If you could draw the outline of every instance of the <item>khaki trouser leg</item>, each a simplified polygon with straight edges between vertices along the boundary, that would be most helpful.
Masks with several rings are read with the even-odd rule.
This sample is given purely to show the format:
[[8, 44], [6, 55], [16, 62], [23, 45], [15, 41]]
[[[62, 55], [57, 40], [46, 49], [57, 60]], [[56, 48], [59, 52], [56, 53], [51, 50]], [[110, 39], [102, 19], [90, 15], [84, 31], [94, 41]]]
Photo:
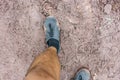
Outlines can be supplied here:
[[56, 48], [52, 47], [49, 48], [45, 51], [37, 56], [31, 65], [25, 78], [25, 80], [60, 80], [60, 65], [57, 54]]

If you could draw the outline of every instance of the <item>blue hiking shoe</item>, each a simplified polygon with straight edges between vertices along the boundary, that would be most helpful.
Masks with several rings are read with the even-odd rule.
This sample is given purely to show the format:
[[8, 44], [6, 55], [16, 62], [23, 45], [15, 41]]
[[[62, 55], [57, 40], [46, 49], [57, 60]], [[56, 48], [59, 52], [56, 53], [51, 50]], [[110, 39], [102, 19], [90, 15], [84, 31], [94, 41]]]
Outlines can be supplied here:
[[60, 28], [59, 28], [57, 20], [53, 17], [52, 16], [48, 16], [50, 17], [47, 17], [44, 23], [44, 27], [46, 39], [46, 43], [47, 43], [49, 47], [52, 46], [56, 48], [59, 53], [60, 47]]
[[90, 80], [91, 76], [90, 78], [90, 74], [89, 70], [85, 69], [80, 69], [76, 74], [74, 78], [74, 80]]

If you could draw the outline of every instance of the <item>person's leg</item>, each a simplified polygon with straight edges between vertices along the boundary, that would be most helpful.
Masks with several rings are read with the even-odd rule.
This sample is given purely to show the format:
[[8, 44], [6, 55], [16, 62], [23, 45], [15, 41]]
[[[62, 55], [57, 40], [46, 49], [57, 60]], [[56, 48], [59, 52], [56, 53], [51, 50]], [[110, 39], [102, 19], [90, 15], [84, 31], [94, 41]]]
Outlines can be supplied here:
[[59, 80], [60, 78], [60, 65], [57, 54], [58, 53], [60, 49], [59, 38], [59, 32], [60, 32], [58, 27], [56, 19], [53, 17], [50, 17], [46, 18], [44, 26], [45, 30], [46, 39], [46, 43], [47, 43], [49, 48], [47, 49], [42, 53], [37, 56], [31, 65], [26, 75], [25, 80]]
[[58, 59], [57, 52], [56, 48], [52, 47], [51, 47], [49, 48], [45, 51], [36, 57], [32, 64], [31, 65], [28, 71], [26, 78], [26, 80], [59, 80], [60, 78], [59, 74], [60, 76], [60, 64]]

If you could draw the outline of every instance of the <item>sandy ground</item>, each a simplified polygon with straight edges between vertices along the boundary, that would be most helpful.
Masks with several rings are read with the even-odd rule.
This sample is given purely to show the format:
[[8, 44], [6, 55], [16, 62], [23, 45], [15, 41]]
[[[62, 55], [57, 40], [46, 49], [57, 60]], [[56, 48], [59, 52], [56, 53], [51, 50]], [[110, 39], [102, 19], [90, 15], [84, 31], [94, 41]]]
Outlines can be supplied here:
[[93, 77], [93, 80], [120, 80], [120, 0], [0, 0], [0, 80], [23, 80], [23, 79], [30, 64], [36, 55], [37, 55], [41, 52], [46, 49], [45, 39], [45, 35], [43, 29], [43, 22], [46, 16], [51, 15], [55, 16], [58, 20], [60, 24], [61, 32], [61, 51], [59, 55], [59, 57], [61, 64], [62, 68], [61, 69], [61, 80], [70, 80], [73, 76], [74, 74], [79, 68], [84, 66], [89, 68]]

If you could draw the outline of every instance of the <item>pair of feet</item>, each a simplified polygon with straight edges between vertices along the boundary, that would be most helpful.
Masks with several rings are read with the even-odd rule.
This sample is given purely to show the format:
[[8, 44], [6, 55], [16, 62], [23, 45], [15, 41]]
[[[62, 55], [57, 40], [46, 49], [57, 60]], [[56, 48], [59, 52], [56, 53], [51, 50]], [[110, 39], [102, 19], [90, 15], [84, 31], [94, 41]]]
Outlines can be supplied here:
[[[46, 42], [48, 45], [48, 47], [52, 46], [56, 48], [58, 53], [59, 53], [60, 49], [60, 28], [59, 28], [57, 20], [53, 17], [49, 16], [50, 17], [47, 17], [44, 23], [44, 27], [46, 38]], [[90, 80], [90, 73], [88, 69], [82, 68], [84, 69], [80, 69], [76, 74], [74, 77], [74, 80]]]

